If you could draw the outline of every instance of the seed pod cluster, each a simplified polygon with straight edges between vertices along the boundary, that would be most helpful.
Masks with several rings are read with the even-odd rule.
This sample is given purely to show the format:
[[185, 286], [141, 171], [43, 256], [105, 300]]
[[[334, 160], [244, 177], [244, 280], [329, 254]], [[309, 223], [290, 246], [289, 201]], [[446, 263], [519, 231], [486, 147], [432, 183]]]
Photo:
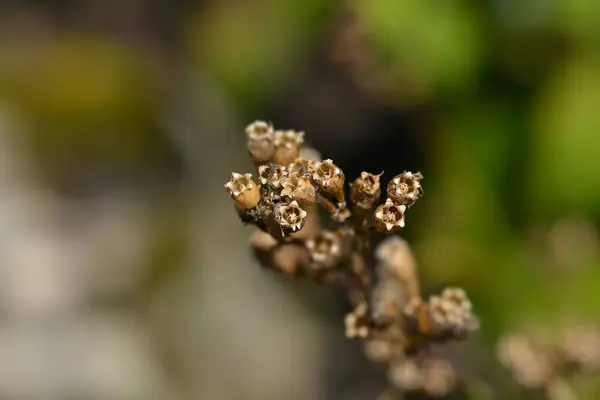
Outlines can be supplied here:
[[[395, 391], [407, 392], [414, 391], [440, 396], [452, 391], [457, 380], [451, 366], [446, 361], [428, 357], [431, 344], [465, 339], [477, 330], [478, 322], [471, 309], [471, 303], [462, 289], [450, 288], [426, 299], [422, 298], [415, 259], [407, 243], [393, 234], [406, 226], [405, 215], [422, 195], [422, 173], [405, 172], [395, 176], [384, 186], [381, 181], [383, 173], [375, 174], [364, 171], [346, 186], [346, 174], [332, 159], [324, 159], [313, 149], [306, 147], [304, 133], [291, 130], [276, 130], [271, 123], [256, 121], [246, 127], [247, 150], [256, 170], [254, 175], [233, 173], [225, 187], [242, 222], [256, 226], [250, 241], [256, 260], [265, 268], [290, 276], [303, 277], [319, 284], [343, 286], [354, 309], [345, 319], [346, 336], [363, 341], [365, 353], [371, 361], [388, 365], [388, 377]], [[378, 246], [370, 258], [373, 236], [378, 234], [389, 235]], [[325, 226], [318, 213], [319, 206], [329, 213], [331, 226]], [[376, 259], [377, 267], [372, 269], [367, 262]], [[580, 357], [580, 352], [573, 352], [572, 358]], [[383, 188], [386, 196], [381, 200]], [[347, 206], [346, 189], [349, 193]]]

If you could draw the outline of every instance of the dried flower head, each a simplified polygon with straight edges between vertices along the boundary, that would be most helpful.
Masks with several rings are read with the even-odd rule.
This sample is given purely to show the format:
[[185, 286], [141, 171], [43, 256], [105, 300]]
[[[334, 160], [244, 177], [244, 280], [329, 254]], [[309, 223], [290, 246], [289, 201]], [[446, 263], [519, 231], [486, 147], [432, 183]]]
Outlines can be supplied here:
[[242, 175], [238, 173], [232, 173], [230, 181], [224, 185], [239, 208], [244, 209], [250, 209], [256, 207], [260, 201], [261, 197], [258, 187], [252, 179], [252, 175], [248, 174]]
[[312, 176], [313, 179], [322, 190], [328, 193], [337, 194], [343, 193], [343, 189], [345, 177], [341, 169], [335, 165], [331, 159], [328, 159], [323, 161], [315, 163], [314, 170], [315, 170]]
[[339, 263], [342, 253], [342, 240], [339, 234], [328, 231], [324, 231], [316, 237], [306, 241], [306, 246], [309, 251], [312, 262], [317, 269], [330, 268], [334, 267]]
[[294, 174], [283, 179], [281, 195], [289, 197], [301, 204], [314, 204], [317, 200], [316, 189], [311, 181], [305, 178], [303, 178], [295, 174]]
[[287, 172], [284, 166], [277, 164], [271, 163], [267, 165], [262, 165], [258, 167], [259, 176], [259, 180], [262, 185], [267, 185], [272, 188], [277, 189], [281, 188], [282, 184], [282, 179], [287, 176]]
[[421, 173], [405, 172], [393, 178], [389, 183], [387, 187], [387, 194], [395, 203], [409, 206], [414, 204], [418, 199], [422, 192], [422, 189], [420, 183], [423, 177]]
[[247, 143], [248, 150], [253, 161], [258, 164], [269, 162], [273, 157], [275, 152], [274, 135], [274, 131], [272, 125], [262, 121], [255, 121], [246, 127]]
[[350, 197], [353, 204], [364, 209], [372, 209], [379, 199], [381, 190], [380, 185], [380, 178], [382, 174], [376, 175], [362, 171], [360, 176], [350, 186]]
[[289, 176], [297, 175], [303, 178], [309, 178], [314, 172], [315, 162], [303, 157], [297, 157], [292, 163], [288, 164], [287, 169]]
[[299, 155], [299, 151], [304, 139], [304, 132], [298, 132], [290, 130], [286, 131], [275, 131], [274, 138], [275, 152], [273, 157], [273, 161], [279, 164], [286, 165], [294, 161]]
[[275, 214], [275, 219], [284, 233], [289, 233], [299, 231], [304, 225], [307, 212], [300, 207], [296, 200], [291, 202], [292, 203], [278, 205]]
[[471, 333], [478, 329], [479, 325], [477, 318], [472, 313], [472, 305], [463, 289], [457, 288], [445, 288], [440, 296], [431, 296], [428, 303], [429, 324], [428, 329], [439, 333], [451, 333], [454, 338], [465, 338]]
[[381, 233], [390, 234], [405, 226], [404, 213], [406, 209], [405, 205], [395, 205], [392, 200], [388, 198], [385, 203], [377, 208], [374, 213], [374, 227]]

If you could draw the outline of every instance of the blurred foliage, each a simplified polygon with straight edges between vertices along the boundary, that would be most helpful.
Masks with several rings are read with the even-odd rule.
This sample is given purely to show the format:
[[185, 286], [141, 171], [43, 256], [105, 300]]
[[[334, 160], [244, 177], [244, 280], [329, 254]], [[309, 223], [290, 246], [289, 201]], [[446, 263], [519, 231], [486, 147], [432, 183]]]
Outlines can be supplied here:
[[[600, 254], [595, 252], [573, 269], [559, 267], [550, 249], [550, 232], [560, 218], [575, 216], [589, 222], [597, 233], [600, 215], [600, 2], [594, 0], [521, 1], [399, 0], [359, 0], [336, 3], [316, 0], [297, 2], [268, 0], [207, 2], [178, 21], [189, 67], [207, 75], [232, 102], [231, 116], [269, 119], [274, 111], [264, 107], [272, 103], [295, 104], [286, 90], [301, 83], [310, 92], [316, 83], [306, 76], [323, 72], [313, 65], [316, 58], [328, 56], [324, 51], [337, 15], [353, 12], [369, 51], [356, 53], [371, 58], [366, 78], [381, 83], [371, 107], [401, 110], [403, 119], [421, 118], [410, 112], [420, 107], [431, 110], [431, 128], [422, 142], [426, 158], [425, 173], [425, 198], [407, 217], [409, 229], [415, 232], [415, 243], [427, 291], [447, 283], [463, 286], [472, 293], [477, 313], [481, 316], [485, 358], [492, 361], [494, 341], [500, 333], [538, 322], [553, 323], [569, 315], [598, 320], [600, 313]], [[58, 29], [58, 33], [8, 42], [0, 59], [0, 98], [20, 112], [31, 126], [33, 148], [43, 173], [61, 176], [107, 163], [151, 166], [165, 158], [168, 140], [156, 117], [164, 103], [161, 67], [169, 63], [123, 40], [75, 29]], [[186, 216], [173, 217], [157, 237], [156, 271], [147, 284], [152, 287], [167, 279], [164, 266], [180, 260], [186, 250], [181, 237]], [[577, 260], [577, 248], [566, 249], [567, 259]], [[489, 393], [488, 381], [472, 390]], [[391, 124], [383, 136], [400, 135]], [[198, 149], [201, 157], [212, 149]], [[473, 398], [494, 398], [486, 393]], [[558, 246], [570, 246], [569, 242], [558, 241]]]

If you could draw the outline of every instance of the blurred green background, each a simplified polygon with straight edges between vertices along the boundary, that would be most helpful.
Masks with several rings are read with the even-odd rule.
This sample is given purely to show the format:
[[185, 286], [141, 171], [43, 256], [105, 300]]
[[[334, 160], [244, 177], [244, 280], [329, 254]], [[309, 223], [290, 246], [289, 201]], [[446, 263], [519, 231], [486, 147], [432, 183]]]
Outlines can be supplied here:
[[[389, 177], [405, 170], [423, 171], [425, 198], [409, 213], [404, 234], [415, 248], [426, 293], [447, 285], [461, 285], [470, 293], [483, 326], [480, 334], [470, 343], [458, 346], [451, 358], [472, 384], [474, 399], [527, 398], [495, 360], [495, 342], [501, 333], [537, 325], [552, 329], [568, 318], [597, 322], [600, 316], [600, 162], [600, 2], [592, 0], [410, 0], [284, 1], [280, 0], [88, 1], [0, 1], [0, 257], [0, 398], [21, 399], [83, 398], [88, 399], [374, 399], [384, 380], [361, 356], [358, 344], [343, 339], [343, 313], [349, 311], [342, 294], [264, 274], [252, 261], [245, 241], [250, 231], [238, 222], [222, 186], [232, 171], [252, 170], [245, 154], [243, 126], [257, 119], [272, 121], [277, 127], [304, 130], [308, 141], [343, 168], [351, 180], [363, 169]], [[585, 400], [600, 397], [600, 384], [590, 381], [577, 382], [577, 390]]]

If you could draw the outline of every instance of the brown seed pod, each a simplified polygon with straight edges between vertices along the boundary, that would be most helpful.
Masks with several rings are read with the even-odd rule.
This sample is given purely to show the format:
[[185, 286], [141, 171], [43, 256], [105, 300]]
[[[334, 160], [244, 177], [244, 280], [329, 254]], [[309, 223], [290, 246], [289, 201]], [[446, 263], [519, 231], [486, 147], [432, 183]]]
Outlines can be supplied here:
[[281, 192], [281, 196], [287, 196], [301, 204], [312, 204], [316, 203], [317, 199], [316, 189], [311, 181], [295, 174], [283, 179], [282, 184], [283, 188]]
[[395, 203], [409, 206], [414, 204], [418, 199], [422, 193], [420, 182], [423, 178], [422, 174], [419, 172], [413, 174], [412, 172], [405, 172], [393, 178], [389, 183], [387, 187], [387, 196], [395, 202]]
[[373, 219], [374, 227], [378, 232], [388, 234], [392, 233], [405, 226], [404, 213], [406, 209], [406, 205], [396, 205], [389, 197], [384, 204], [379, 206], [374, 212]]
[[238, 173], [232, 173], [230, 181], [224, 185], [230, 194], [232, 198], [236, 203], [236, 206], [242, 209], [250, 209], [256, 207], [260, 201], [261, 197], [258, 187], [252, 179], [252, 175], [248, 174], [242, 175]]
[[278, 164], [287, 165], [299, 157], [299, 151], [303, 141], [304, 132], [299, 132], [288, 130], [290, 131], [276, 131], [274, 137], [275, 153], [274, 151], [273, 161]]

